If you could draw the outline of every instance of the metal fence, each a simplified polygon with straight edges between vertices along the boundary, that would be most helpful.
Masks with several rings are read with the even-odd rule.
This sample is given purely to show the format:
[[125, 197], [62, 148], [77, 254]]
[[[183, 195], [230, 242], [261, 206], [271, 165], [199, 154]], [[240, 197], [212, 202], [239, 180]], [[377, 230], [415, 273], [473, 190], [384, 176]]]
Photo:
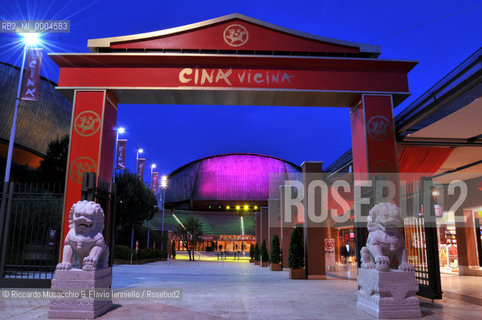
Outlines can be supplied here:
[[1, 287], [49, 287], [58, 261], [62, 216], [64, 186], [59, 184], [18, 184], [10, 182], [3, 188], [0, 213], [0, 234], [1, 238], [0, 271]]

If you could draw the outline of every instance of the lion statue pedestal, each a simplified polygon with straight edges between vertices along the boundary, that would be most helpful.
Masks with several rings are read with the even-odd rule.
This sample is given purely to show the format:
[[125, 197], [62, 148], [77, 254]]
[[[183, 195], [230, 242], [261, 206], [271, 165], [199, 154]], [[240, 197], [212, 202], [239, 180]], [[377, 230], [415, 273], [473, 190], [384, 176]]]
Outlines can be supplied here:
[[[112, 302], [110, 295], [112, 280], [112, 269], [108, 266], [109, 250], [105, 244], [102, 232], [104, 228], [104, 214], [100, 205], [90, 201], [79, 201], [73, 205], [69, 215], [70, 229], [65, 239], [62, 262], [57, 265], [51, 288], [59, 291], [68, 298], [57, 299], [51, 300], [48, 318], [72, 318], [94, 319], [112, 308]], [[77, 258], [80, 268], [72, 268], [73, 256]], [[82, 296], [72, 296], [75, 291]], [[96, 295], [92, 296], [95, 291]]]
[[421, 318], [420, 304], [416, 294], [418, 290], [418, 283], [415, 278], [413, 266], [408, 263], [404, 237], [402, 232], [403, 222], [400, 216], [400, 209], [395, 205], [387, 202], [377, 204], [370, 210], [367, 225], [369, 233], [366, 247], [361, 248], [361, 266], [358, 270], [358, 288], [357, 307], [361, 310], [368, 313], [377, 318]]

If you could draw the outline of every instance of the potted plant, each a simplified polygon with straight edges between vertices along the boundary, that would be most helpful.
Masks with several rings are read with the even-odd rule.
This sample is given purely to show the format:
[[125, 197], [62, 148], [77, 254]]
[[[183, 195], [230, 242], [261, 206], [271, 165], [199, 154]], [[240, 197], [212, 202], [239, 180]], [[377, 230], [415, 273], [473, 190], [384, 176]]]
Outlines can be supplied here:
[[260, 261], [260, 252], [258, 244], [256, 243], [254, 250], [254, 255], [255, 265], [259, 265]]
[[266, 246], [266, 241], [264, 240], [263, 239], [260, 251], [261, 258], [262, 264], [261, 262], [261, 267], [268, 267], [269, 259], [269, 257]]
[[300, 227], [296, 227], [293, 231], [291, 236], [289, 250], [288, 264], [290, 269], [290, 279], [306, 279], [306, 272], [304, 268], [304, 248], [303, 229]]
[[279, 236], [275, 234], [272, 239], [270, 252], [270, 256], [271, 266], [270, 264], [271, 271], [281, 271], [282, 269], [281, 260], [281, 256], [280, 243]]
[[171, 259], [174, 260], [176, 259], [176, 252], [175, 243], [173, 240], [171, 248]]
[[250, 246], [249, 255], [250, 253], [250, 258], [249, 262], [252, 263], [254, 262], [254, 246], [252, 243]]

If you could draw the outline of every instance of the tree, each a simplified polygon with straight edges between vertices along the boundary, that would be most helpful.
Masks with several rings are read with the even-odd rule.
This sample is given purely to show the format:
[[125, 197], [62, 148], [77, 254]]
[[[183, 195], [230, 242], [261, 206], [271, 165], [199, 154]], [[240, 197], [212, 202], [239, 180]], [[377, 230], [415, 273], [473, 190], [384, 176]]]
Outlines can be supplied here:
[[254, 251], [254, 259], [257, 261], [261, 260], [260, 259], [260, 250], [258, 244], [259, 243], [256, 243]]
[[174, 260], [176, 256], [176, 252], [175, 241], [172, 241], [171, 252], [171, 256]]
[[270, 261], [274, 264], [279, 264], [280, 262], [281, 251], [280, 248], [280, 242], [279, 238], [277, 234], [274, 234], [272, 240], [271, 244]]
[[45, 159], [41, 160], [38, 170], [39, 177], [41, 181], [49, 182], [64, 183], [65, 179], [67, 162], [68, 151], [69, 147], [69, 137], [70, 136], [66, 135], [59, 140], [59, 138], [49, 143], [47, 153]]
[[261, 250], [260, 254], [263, 262], [269, 262], [269, 256], [267, 251], [266, 242], [263, 238], [262, 244], [261, 247], [260, 251]]
[[304, 267], [304, 248], [303, 229], [300, 227], [296, 227], [293, 231], [291, 236], [289, 250], [288, 264], [291, 269], [299, 269]]
[[157, 199], [153, 193], [141, 180], [137, 175], [126, 170], [116, 176], [115, 180], [117, 184], [117, 201], [116, 222], [116, 226], [120, 226], [125, 230], [131, 230], [131, 246], [132, 248], [134, 227], [140, 225], [146, 220], [150, 220], [158, 209]]
[[190, 261], [194, 261], [194, 251], [197, 243], [203, 243], [202, 236], [203, 234], [202, 229], [202, 225], [199, 219], [192, 216], [189, 216], [183, 225], [179, 224], [176, 229], [175, 233], [179, 238], [188, 253]]
[[251, 242], [249, 253], [250, 253], [250, 259], [254, 260], [254, 246]]

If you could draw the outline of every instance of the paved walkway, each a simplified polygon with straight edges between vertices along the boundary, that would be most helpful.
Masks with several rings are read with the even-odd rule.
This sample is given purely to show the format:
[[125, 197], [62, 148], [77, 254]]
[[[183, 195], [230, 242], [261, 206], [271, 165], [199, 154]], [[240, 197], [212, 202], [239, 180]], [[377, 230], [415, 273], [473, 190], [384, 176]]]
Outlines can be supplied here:
[[[113, 270], [114, 278], [113, 288], [180, 288], [183, 292], [182, 300], [137, 301], [133, 300], [124, 302], [111, 311], [104, 315], [99, 319], [257, 319], [374, 319], [356, 309], [356, 295], [357, 285], [355, 281], [332, 278], [328, 280], [289, 280], [287, 271], [275, 272], [246, 263], [197, 262], [182, 261], [158, 262], [143, 265], [116, 265]], [[448, 298], [434, 303], [421, 299], [423, 319], [482, 319], [482, 307], [475, 304]], [[10, 302], [0, 303], [0, 319], [46, 319], [49, 304], [45, 302]]]

